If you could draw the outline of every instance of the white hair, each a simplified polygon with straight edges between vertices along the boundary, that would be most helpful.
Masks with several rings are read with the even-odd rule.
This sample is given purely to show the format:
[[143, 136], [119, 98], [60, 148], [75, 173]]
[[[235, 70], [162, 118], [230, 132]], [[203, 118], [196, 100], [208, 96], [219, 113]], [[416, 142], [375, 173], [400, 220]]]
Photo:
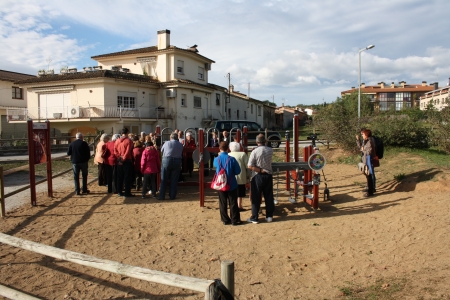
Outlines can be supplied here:
[[119, 139], [121, 135], [119, 134], [114, 134], [112, 138], [112, 141], [114, 141], [118, 139], [118, 137]]
[[230, 142], [229, 144], [229, 148], [231, 152], [240, 152], [240, 143], [234, 142]]
[[82, 139], [83, 138], [83, 134], [81, 132], [77, 132], [76, 135], [76, 139]]
[[105, 133], [101, 135], [100, 140], [104, 142], [105, 142], [108, 137], [109, 139], [109, 135]]

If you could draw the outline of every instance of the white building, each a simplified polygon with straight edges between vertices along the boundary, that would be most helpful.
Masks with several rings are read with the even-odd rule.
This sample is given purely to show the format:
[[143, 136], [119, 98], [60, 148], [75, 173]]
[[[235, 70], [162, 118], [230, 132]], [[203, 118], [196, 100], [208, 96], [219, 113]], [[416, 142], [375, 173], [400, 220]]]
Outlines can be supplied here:
[[7, 117], [7, 110], [17, 108], [26, 108], [27, 102], [27, 94], [18, 86], [13, 83], [16, 81], [32, 78], [36, 76], [2, 70], [0, 70], [0, 136], [2, 139], [19, 138], [25, 137], [26, 125], [9, 122], [20, 118], [15, 116], [10, 118]]
[[97, 130], [103, 130], [108, 133], [118, 133], [124, 126], [134, 133], [154, 131], [156, 126], [183, 129], [190, 128], [209, 127], [214, 120], [231, 119], [247, 119], [264, 125], [263, 102], [250, 98], [245, 95], [208, 82], [208, 74], [214, 61], [198, 53], [197, 45], [184, 49], [170, 45], [170, 30], [160, 30], [158, 34], [158, 45], [149, 47], [93, 56], [98, 66], [88, 67], [79, 72], [75, 69], [63, 69], [59, 74], [42, 76], [17, 82], [27, 93], [27, 109], [8, 109], [11, 122], [24, 122], [27, 117], [36, 120], [50, 120], [52, 126], [64, 133], [73, 134], [79, 131], [85, 133], [93, 133]]
[[425, 110], [430, 104], [434, 106], [434, 108], [440, 111], [441, 110], [445, 107], [449, 106], [450, 104], [449, 92], [450, 84], [450, 78], [447, 87], [436, 89], [432, 91], [426, 93], [422, 96], [420, 98], [420, 108], [421, 110]]

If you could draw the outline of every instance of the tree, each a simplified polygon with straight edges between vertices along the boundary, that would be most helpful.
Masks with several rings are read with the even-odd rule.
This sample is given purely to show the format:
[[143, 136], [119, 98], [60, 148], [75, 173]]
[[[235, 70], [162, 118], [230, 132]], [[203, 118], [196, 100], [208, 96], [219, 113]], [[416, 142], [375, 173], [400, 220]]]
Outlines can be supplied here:
[[370, 101], [369, 97], [365, 95], [361, 95], [361, 114], [362, 118], [358, 120], [358, 93], [354, 92], [341, 98], [337, 97], [336, 101], [324, 107], [314, 118], [314, 124], [320, 132], [321, 134], [320, 138], [336, 142], [341, 147], [346, 150], [357, 152], [358, 151], [355, 146], [355, 134], [359, 134], [361, 127], [364, 127], [368, 119], [373, 114], [373, 106]]

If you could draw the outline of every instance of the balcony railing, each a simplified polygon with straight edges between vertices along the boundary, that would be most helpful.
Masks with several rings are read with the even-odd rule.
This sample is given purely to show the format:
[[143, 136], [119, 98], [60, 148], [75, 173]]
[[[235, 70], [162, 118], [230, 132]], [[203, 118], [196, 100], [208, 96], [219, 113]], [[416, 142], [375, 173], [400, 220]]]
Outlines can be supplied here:
[[133, 109], [111, 106], [93, 106], [89, 107], [75, 106], [67, 106], [63, 107], [51, 107], [29, 108], [7, 109], [7, 117], [8, 121], [25, 121], [30, 118], [36, 120], [79, 119], [106, 118], [117, 118], [121, 119], [124, 118], [147, 119], [170, 118], [170, 116], [166, 114], [164, 108], [142, 108], [133, 108]]

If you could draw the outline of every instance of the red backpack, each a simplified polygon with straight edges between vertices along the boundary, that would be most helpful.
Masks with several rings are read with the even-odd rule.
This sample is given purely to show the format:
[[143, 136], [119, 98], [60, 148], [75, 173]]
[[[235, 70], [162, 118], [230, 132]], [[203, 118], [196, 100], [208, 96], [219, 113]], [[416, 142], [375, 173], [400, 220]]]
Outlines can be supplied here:
[[214, 177], [211, 184], [211, 188], [216, 190], [223, 191], [227, 191], [230, 189], [230, 185], [227, 181], [227, 175], [225, 171], [225, 169], [230, 159], [230, 157], [228, 157], [224, 168], [222, 168], [220, 162], [220, 158], [217, 158], [220, 170], [220, 171], [215, 173]]

